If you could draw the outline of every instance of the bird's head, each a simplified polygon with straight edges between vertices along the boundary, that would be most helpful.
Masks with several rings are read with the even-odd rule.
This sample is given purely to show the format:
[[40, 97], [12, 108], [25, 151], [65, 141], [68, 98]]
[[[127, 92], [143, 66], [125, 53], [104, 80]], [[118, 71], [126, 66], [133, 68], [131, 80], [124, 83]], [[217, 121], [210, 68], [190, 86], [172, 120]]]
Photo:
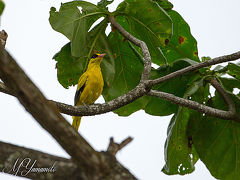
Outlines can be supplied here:
[[100, 54], [97, 53], [93, 54], [93, 55], [90, 60], [89, 62], [89, 66], [91, 64], [100, 64], [103, 58], [106, 54], [104, 53], [105, 54]]

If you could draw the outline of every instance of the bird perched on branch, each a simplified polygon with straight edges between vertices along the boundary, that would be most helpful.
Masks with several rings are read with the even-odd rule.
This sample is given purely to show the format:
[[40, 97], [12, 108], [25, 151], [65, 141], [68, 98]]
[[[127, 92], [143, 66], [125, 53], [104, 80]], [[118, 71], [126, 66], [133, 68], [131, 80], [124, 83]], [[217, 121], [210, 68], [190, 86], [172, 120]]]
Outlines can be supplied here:
[[[75, 94], [74, 103], [75, 106], [84, 105], [85, 107], [94, 103], [102, 93], [104, 83], [101, 71], [101, 69], [100, 65], [102, 60], [105, 55], [106, 54], [94, 54], [91, 58], [89, 62], [87, 70], [83, 73], [79, 79], [77, 89]], [[81, 120], [81, 116], [73, 116], [73, 120], [72, 125], [78, 132], [78, 130]]]

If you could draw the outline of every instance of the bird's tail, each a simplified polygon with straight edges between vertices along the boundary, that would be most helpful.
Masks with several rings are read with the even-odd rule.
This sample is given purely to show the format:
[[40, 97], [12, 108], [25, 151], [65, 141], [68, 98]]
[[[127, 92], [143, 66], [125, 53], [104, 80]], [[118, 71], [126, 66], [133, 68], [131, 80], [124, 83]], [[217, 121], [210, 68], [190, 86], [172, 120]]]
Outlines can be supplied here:
[[81, 116], [73, 116], [72, 118], [73, 118], [72, 126], [73, 126], [75, 130], [76, 128], [76, 131], [78, 131], [80, 124], [81, 120]]

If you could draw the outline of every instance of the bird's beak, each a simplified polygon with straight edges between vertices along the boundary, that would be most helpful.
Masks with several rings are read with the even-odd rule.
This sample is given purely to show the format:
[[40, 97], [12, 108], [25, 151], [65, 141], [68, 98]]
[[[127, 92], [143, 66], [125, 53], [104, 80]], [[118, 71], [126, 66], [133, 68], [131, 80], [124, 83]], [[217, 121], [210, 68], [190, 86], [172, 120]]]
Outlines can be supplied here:
[[105, 53], [103, 54], [98, 55], [98, 57], [103, 58], [106, 54]]

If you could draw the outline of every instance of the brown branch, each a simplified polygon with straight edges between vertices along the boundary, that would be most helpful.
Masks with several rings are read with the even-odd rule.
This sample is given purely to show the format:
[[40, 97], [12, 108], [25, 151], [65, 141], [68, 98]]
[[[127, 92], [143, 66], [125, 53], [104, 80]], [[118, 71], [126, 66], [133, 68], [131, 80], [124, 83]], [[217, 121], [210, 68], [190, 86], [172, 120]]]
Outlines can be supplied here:
[[87, 172], [87, 178], [92, 179], [110, 177], [114, 180], [116, 176], [122, 179], [135, 179], [135, 177], [126, 169], [117, 162], [113, 157], [106, 153], [101, 153], [97, 152], [87, 143], [85, 139], [76, 132], [71, 126], [59, 113], [55, 105], [47, 100], [36, 86], [32, 82], [14, 60], [0, 44], [0, 77], [12, 93], [17, 97], [20, 102], [31, 115], [37, 120], [39, 124], [53, 136], [56, 140], [67, 152], [73, 159], [83, 171]]
[[[1, 153], [0, 160], [0, 172], [2, 172], [13, 175], [23, 177], [34, 179], [53, 179], [63, 180], [68, 179], [70, 176], [72, 180], [76, 180], [82, 177], [86, 176], [83, 171], [79, 168], [77, 166], [72, 160], [52, 155], [35, 150], [27, 148], [14, 145], [0, 141], [0, 155]], [[23, 168], [21, 165], [22, 161], [25, 164], [29, 163], [29, 166]], [[34, 172], [34, 168], [40, 168], [38, 173]], [[32, 168], [33, 172], [25, 173]], [[44, 172], [44, 168], [48, 168], [48, 172]], [[17, 172], [17, 168], [20, 166], [22, 167]], [[14, 167], [14, 165], [17, 161], [17, 163]]]
[[[147, 94], [148, 90], [154, 83], [152, 83], [153, 79], [152, 81], [144, 81], [146, 82], [140, 84], [135, 88], [128, 93], [121, 96], [111, 101], [102, 104], [98, 104], [90, 105], [88, 109], [82, 106], [73, 106], [65, 104], [60, 102], [52, 101], [57, 107], [60, 111], [62, 113], [70, 115], [75, 115], [90, 116], [98, 114], [101, 114], [115, 110], [125, 105], [130, 103], [146, 94]], [[232, 113], [226, 113], [225, 115], [221, 114], [226, 112], [224, 111], [217, 111], [219, 110], [214, 108], [206, 109], [204, 108], [208, 106], [205, 106], [200, 104], [192, 101], [184, 99], [184, 104], [181, 104], [183, 106], [188, 103], [190, 104], [190, 105], [185, 107], [188, 107], [207, 114], [208, 115], [213, 115], [213, 116], [225, 119], [233, 119], [237, 118], [235, 116], [234, 118]], [[192, 66], [190, 66], [185, 68], [178, 71], [172, 73], [161, 78], [160, 78], [162, 83], [163, 82], [175, 77], [182, 75], [183, 71], [185, 73], [192, 71]], [[162, 98], [174, 103], [179, 104], [175, 101], [179, 101], [178, 97], [171, 95], [175, 98], [169, 98], [169, 94], [167, 93], [159, 92], [157, 93], [157, 97]], [[0, 91], [12, 95], [12, 91], [11, 93], [4, 84], [0, 83]], [[221, 57], [215, 58], [212, 60], [216, 59], [220, 60], [232, 57], [232, 55], [228, 55]], [[228, 59], [229, 61], [236, 60], [238, 54], [239, 57], [240, 55], [239, 51], [236, 54], [235, 52], [233, 57], [236, 59]], [[156, 96], [155, 91], [150, 91], [152, 92], [148, 95], [152, 95]], [[198, 68], [202, 68], [202, 64], [201, 66], [198, 66]], [[219, 61], [215, 61], [213, 62], [217, 62]], [[205, 62], [204, 62], [206, 66], [207, 66]], [[153, 94], [151, 93], [153, 92], [155, 93]], [[163, 78], [166, 77], [168, 78]], [[161, 95], [158, 94], [160, 93]], [[181, 99], [180, 102], [181, 103]]]
[[110, 141], [107, 151], [108, 152], [113, 155], [115, 156], [117, 153], [119, 151], [124, 147], [130, 143], [133, 139], [134, 138], [130, 137], [127, 138], [119, 144], [114, 142], [113, 136], [112, 138], [111, 136]]
[[188, 72], [192, 72], [192, 71], [196, 70], [213, 65], [225, 62], [234, 61], [239, 59], [240, 57], [240, 51], [237, 52], [229, 55], [227, 55], [218, 57], [204, 62], [193, 65], [187, 67], [174, 72], [167, 75], [154, 80], [151, 80], [151, 84], [154, 85], [161, 83], [176, 77], [179, 76], [180, 76]]
[[199, 112], [204, 113], [210, 116], [217, 117], [223, 119], [230, 120], [234, 120], [238, 122], [240, 122], [239, 116], [238, 118], [236, 115], [237, 114], [230, 111], [226, 111], [217, 109], [201, 104], [197, 102], [193, 101], [178, 97], [174, 95], [168, 93], [155, 90], [151, 90], [148, 94], [148, 95], [164, 99], [169, 101], [180, 106], [182, 106], [190, 108]]
[[3, 47], [5, 47], [8, 36], [8, 34], [3, 30], [1, 31], [0, 32], [0, 40]]
[[[144, 55], [145, 52], [144, 63], [144, 68], [142, 77], [142, 81], [134, 89], [127, 93], [111, 101], [102, 104], [98, 104], [90, 105], [87, 109], [82, 106], [73, 106], [58, 102], [52, 101], [62, 113], [67, 114], [73, 116], [89, 116], [98, 114], [102, 114], [108, 112], [113, 111], [121, 107], [130, 103], [148, 93], [152, 86], [159, 83], [163, 82], [192, 71], [205, 67], [223, 62], [232, 61], [236, 60], [240, 58], [240, 51], [232, 54], [215, 58], [211, 60], [196, 64], [177, 71], [160, 78], [153, 80], [147, 80], [147, 75], [149, 78], [149, 74], [151, 65], [151, 61], [149, 53], [147, 47], [142, 49]], [[145, 46], [145, 43], [137, 39], [127, 32], [115, 21], [114, 17], [110, 16], [110, 21], [119, 32], [127, 39], [139, 46]], [[216, 113], [214, 113], [206, 109], [199, 112], [205, 111], [207, 115], [215, 114], [222, 111], [214, 111], [219, 109], [211, 109]], [[167, 99], [171, 102], [171, 98], [168, 98], [168, 94], [161, 94], [161, 97]], [[0, 91], [5, 91], [6, 93], [6, 88], [0, 88]], [[201, 106], [201, 108], [205, 109], [205, 106]], [[220, 113], [218, 117], [223, 117]], [[8, 90], [7, 93], [11, 93]], [[189, 106], [190, 108], [194, 106]], [[174, 99], [179, 98], [175, 97]], [[191, 103], [191, 101], [188, 102]]]
[[233, 113], [234, 114], [236, 114], [235, 104], [234, 103], [228, 94], [218, 81], [214, 78], [213, 77], [210, 81], [211, 84], [218, 92], [223, 98], [229, 109], [229, 111]]
[[3, 84], [5, 83], [0, 82], [0, 92], [2, 92], [9, 95], [16, 96], [8, 89], [10, 88], [8, 88]]

